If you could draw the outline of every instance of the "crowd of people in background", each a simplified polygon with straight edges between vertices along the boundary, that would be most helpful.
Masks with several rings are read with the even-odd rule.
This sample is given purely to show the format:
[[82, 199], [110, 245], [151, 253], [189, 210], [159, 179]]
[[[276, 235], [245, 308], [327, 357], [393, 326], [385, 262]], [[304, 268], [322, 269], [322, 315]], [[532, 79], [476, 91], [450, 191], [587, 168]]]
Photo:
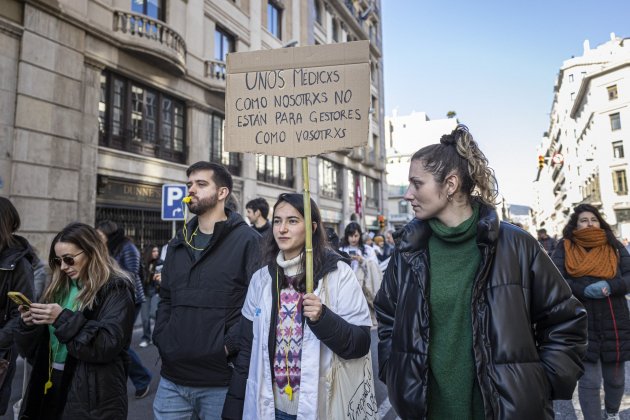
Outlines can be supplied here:
[[[602, 418], [600, 391], [603, 380], [605, 419], [617, 419], [625, 384], [625, 361], [630, 360], [630, 317], [625, 297], [630, 291], [630, 255], [595, 206], [577, 205], [559, 240], [540, 228], [535, 239], [516, 224], [500, 221], [493, 205], [498, 189], [487, 159], [466, 127], [458, 124], [456, 130], [412, 155], [406, 199], [412, 206], [416, 218], [396, 231], [362, 225], [357, 219], [339, 229], [324, 224], [316, 201], [310, 200], [311, 226], [306, 225], [303, 194], [282, 193], [271, 207], [262, 196], [246, 202], [244, 216], [232, 193], [233, 179], [224, 165], [197, 161], [186, 170], [188, 193], [182, 204], [191, 215], [169, 244], [147, 244], [142, 251], [125, 233], [124, 225], [101, 219], [95, 227], [76, 222], [65, 226], [51, 241], [47, 267], [27, 240], [17, 234], [21, 220], [11, 201], [0, 196], [0, 290], [0, 310], [5, 315], [0, 325], [0, 414], [7, 412], [18, 353], [28, 360], [27, 385], [18, 406], [22, 419], [98, 418], [127, 419], [127, 378], [132, 381], [137, 399], [151, 394], [152, 376], [131, 346], [133, 324], [141, 317], [140, 348], [156, 345], [161, 361], [160, 376], [153, 402], [154, 419], [218, 419], [377, 418], [370, 350], [371, 329], [378, 328], [378, 377], [386, 384], [390, 403], [401, 418], [468, 418], [553, 419], [552, 399], [570, 399], [576, 386], [585, 420]], [[313, 290], [307, 290], [306, 229], [312, 232]], [[18, 304], [6, 298], [8, 292], [20, 292], [25, 300]]]

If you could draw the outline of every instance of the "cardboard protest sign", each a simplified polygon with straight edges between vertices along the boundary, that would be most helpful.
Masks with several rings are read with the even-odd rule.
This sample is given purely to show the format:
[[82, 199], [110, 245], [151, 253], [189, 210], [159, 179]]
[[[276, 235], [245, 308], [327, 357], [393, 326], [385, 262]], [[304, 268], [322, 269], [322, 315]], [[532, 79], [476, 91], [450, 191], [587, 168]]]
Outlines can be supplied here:
[[236, 53], [229, 54], [227, 58], [227, 70], [225, 138], [225, 150], [232, 152], [245, 152], [290, 157], [302, 157], [360, 146], [367, 144], [370, 102], [369, 41], [359, 41], [347, 43]]

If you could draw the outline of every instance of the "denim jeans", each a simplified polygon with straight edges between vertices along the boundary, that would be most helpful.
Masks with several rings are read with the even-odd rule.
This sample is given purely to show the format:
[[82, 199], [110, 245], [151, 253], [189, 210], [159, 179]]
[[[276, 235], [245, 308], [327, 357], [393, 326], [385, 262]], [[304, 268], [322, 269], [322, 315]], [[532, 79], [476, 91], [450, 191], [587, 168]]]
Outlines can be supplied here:
[[603, 362], [592, 363], [584, 361], [584, 374], [579, 381], [579, 401], [585, 420], [601, 419], [602, 415], [600, 397], [600, 392], [602, 377], [604, 381], [605, 408], [608, 413], [617, 413], [619, 410], [624, 391], [625, 375], [625, 367], [623, 361], [617, 365], [614, 363], [601, 363]]
[[146, 299], [141, 306], [141, 314], [143, 331], [142, 340], [146, 340], [147, 342], [151, 342], [152, 333], [151, 332], [151, 318], [155, 322], [157, 308], [160, 298], [158, 293], [156, 293], [155, 288], [151, 288], [147, 287], [148, 293], [145, 295]]
[[157, 390], [153, 404], [154, 416], [155, 420], [189, 420], [191, 417], [206, 420], [220, 420], [227, 392], [227, 387], [194, 387], [178, 385], [162, 377]]
[[[128, 350], [128, 354], [130, 358], [130, 362], [129, 371], [128, 375], [133, 384], [135, 389], [138, 390], [144, 389], [146, 387], [150, 384], [152, 377], [149, 371], [143, 366], [141, 361], [139, 357], [134, 350], [130, 347]], [[140, 309], [140, 305], [136, 305], [136, 319]]]
[[291, 415], [281, 411], [277, 409], [275, 409], [275, 420], [295, 420], [297, 419], [297, 415]]

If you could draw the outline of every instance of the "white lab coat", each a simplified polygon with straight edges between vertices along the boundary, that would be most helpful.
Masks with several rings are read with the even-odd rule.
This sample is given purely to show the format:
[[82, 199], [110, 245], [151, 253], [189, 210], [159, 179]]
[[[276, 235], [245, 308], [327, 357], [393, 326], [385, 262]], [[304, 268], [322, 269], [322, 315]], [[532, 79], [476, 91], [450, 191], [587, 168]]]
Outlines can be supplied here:
[[[263, 267], [252, 276], [242, 313], [245, 317], [253, 322], [253, 338], [249, 372], [244, 403], [243, 419], [275, 419], [275, 409], [269, 355], [268, 341], [272, 310], [272, 280], [267, 267]], [[301, 375], [297, 418], [302, 419], [325, 419], [328, 386], [326, 378], [332, 362], [332, 351], [318, 339], [305, 322], [302, 348]], [[338, 308], [335, 313], [351, 324], [361, 326], [372, 326], [369, 309], [360, 286], [351, 268], [343, 262], [339, 261], [336, 270], [328, 274], [327, 280], [328, 294], [331, 304], [326, 307]], [[319, 296], [322, 283], [321, 279], [315, 294]], [[321, 297], [324, 304], [328, 303], [325, 297]]]

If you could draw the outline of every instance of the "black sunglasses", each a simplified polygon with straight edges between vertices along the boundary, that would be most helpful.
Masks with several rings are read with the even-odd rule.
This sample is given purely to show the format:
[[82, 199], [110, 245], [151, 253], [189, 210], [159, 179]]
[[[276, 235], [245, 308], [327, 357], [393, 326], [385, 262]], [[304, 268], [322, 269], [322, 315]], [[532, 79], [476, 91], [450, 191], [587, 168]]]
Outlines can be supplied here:
[[54, 257], [52, 260], [56, 265], [61, 266], [62, 261], [67, 265], [72, 267], [75, 263], [75, 258], [79, 255], [83, 253], [85, 251], [82, 251], [72, 256]]

